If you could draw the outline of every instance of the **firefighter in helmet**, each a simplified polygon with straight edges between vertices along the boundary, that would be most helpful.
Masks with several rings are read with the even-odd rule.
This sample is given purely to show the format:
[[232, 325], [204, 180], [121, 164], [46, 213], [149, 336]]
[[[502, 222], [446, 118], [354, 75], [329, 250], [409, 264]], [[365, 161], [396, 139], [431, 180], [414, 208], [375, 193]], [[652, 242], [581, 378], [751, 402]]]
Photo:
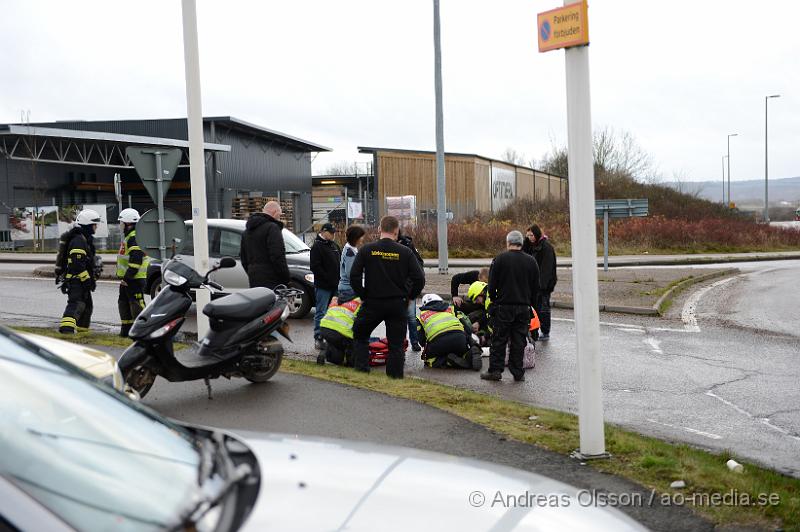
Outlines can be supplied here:
[[94, 269], [95, 258], [96, 254], [93, 239], [97, 226], [101, 221], [99, 213], [91, 209], [84, 209], [78, 213], [74, 227], [61, 238], [67, 243], [64, 249], [65, 261], [63, 272], [64, 282], [61, 289], [68, 295], [68, 301], [60, 323], [59, 332], [63, 334], [73, 334], [89, 330], [93, 308], [93, 303], [91, 293], [96, 287], [96, 277]]
[[138, 211], [130, 207], [121, 211], [118, 220], [123, 234], [123, 238], [117, 258], [116, 276], [120, 280], [118, 306], [121, 322], [120, 336], [127, 337], [134, 321], [144, 307], [144, 290], [149, 262], [149, 258], [138, 245], [136, 239], [136, 224], [140, 218]]

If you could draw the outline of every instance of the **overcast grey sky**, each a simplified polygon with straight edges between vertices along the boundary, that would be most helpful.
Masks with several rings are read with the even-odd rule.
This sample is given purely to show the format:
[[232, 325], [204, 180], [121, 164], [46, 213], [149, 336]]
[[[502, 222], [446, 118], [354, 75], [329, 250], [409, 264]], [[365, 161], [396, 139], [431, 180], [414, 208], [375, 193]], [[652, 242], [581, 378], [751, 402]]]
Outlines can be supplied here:
[[[764, 178], [764, 95], [778, 93], [783, 97], [770, 101], [770, 177], [800, 176], [800, 5], [794, 0], [752, 2], [713, 0], [593, 0], [589, 6], [593, 124], [630, 131], [653, 157], [665, 179], [679, 173], [689, 180], [720, 179], [727, 133], [740, 133], [731, 140], [732, 180]], [[432, 0], [388, 2], [377, 0], [218, 1], [198, 0], [203, 107], [205, 115], [230, 115], [334, 148], [334, 153], [318, 156], [313, 167], [318, 174], [334, 161], [359, 158], [357, 145], [434, 150]], [[96, 1], [4, 0], [0, 29], [0, 122], [20, 121], [20, 110], [31, 110], [31, 120], [141, 118], [186, 116], [179, 0]], [[566, 144], [564, 51], [537, 53], [535, 14], [561, 5], [559, 0], [441, 0], [445, 134], [445, 149], [499, 157], [508, 146], [538, 159], [554, 144]]]

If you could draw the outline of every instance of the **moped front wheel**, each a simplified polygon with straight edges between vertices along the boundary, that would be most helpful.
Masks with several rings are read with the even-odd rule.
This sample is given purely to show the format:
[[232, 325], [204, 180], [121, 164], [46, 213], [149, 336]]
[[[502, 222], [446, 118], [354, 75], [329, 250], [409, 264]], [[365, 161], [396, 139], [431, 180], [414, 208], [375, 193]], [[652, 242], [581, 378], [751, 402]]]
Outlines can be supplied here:
[[128, 373], [125, 384], [138, 393], [140, 398], [144, 398], [154, 384], [157, 374], [150, 368], [146, 366], [139, 366], [134, 368]]

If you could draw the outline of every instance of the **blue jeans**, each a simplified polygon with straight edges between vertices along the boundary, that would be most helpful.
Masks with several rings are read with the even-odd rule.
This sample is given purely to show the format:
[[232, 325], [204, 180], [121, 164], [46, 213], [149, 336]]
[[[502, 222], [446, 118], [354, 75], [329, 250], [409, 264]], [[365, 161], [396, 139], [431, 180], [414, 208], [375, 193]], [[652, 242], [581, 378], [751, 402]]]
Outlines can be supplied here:
[[320, 323], [326, 312], [329, 304], [335, 292], [334, 290], [326, 289], [318, 287], [315, 287], [315, 305], [314, 328], [314, 338], [317, 339], [321, 338], [320, 327]]
[[408, 320], [408, 331], [409, 341], [411, 344], [418, 343], [417, 324], [416, 318], [417, 314], [416, 299], [412, 299], [414, 300], [409, 300], [407, 312]]

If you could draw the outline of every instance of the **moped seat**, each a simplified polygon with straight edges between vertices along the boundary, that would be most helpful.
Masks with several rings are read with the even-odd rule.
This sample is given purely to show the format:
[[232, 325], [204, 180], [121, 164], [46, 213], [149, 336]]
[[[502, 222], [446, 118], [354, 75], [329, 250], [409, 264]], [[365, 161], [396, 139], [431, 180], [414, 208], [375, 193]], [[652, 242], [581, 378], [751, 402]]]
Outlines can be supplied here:
[[213, 301], [205, 306], [203, 312], [210, 318], [221, 320], [245, 321], [254, 319], [270, 310], [276, 302], [276, 294], [271, 290], [264, 287], [257, 287], [248, 289], [228, 295]]

